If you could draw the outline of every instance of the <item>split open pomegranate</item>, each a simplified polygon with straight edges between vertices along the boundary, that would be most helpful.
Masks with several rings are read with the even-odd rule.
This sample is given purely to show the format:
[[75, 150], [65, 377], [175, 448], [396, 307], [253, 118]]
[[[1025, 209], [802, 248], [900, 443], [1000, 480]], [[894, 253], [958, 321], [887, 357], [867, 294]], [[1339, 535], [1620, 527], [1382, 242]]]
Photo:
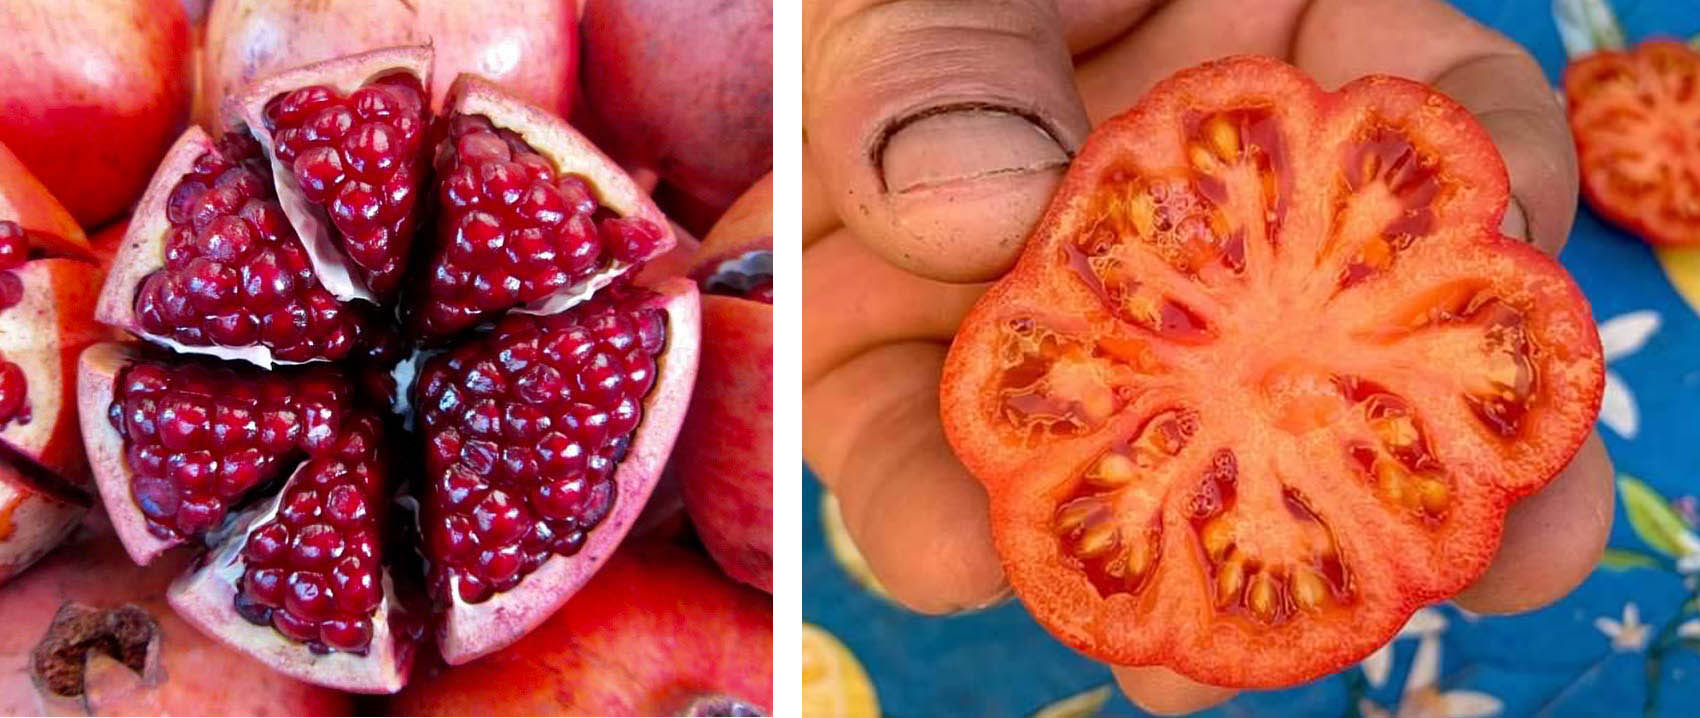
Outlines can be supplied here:
[[1121, 665], [1162, 665], [1209, 684], [1246, 687], [1284, 686], [1342, 669], [1384, 644], [1416, 608], [1457, 593], [1481, 575], [1494, 555], [1509, 504], [1538, 490], [1567, 465], [1591, 429], [1603, 389], [1601, 346], [1584, 297], [1557, 261], [1498, 231], [1509, 196], [1507, 173], [1489, 137], [1465, 109], [1424, 85], [1388, 77], [1367, 77], [1327, 93], [1299, 70], [1271, 59], [1239, 56], [1184, 70], [1159, 84], [1129, 112], [1099, 127], [1083, 148], [1014, 270], [986, 293], [961, 325], [946, 362], [941, 388], [942, 420], [952, 447], [989, 492], [995, 538], [1015, 591], [1054, 635], [1092, 656]]
[[155, 175], [101, 291], [99, 318], [156, 346], [101, 344], [83, 353], [78, 387], [88, 456], [117, 534], [134, 560], [145, 564], [178, 545], [205, 545], [208, 551], [169, 589], [169, 601], [187, 621], [277, 670], [312, 683], [356, 692], [391, 693], [405, 684], [413, 656], [430, 625], [445, 659], [463, 663], [514, 642], [553, 614], [607, 559], [643, 506], [672, 447], [695, 379], [699, 316], [695, 285], [681, 278], [639, 287], [624, 275], [674, 244], [668, 225], [637, 185], [562, 120], [472, 76], [455, 80], [440, 117], [431, 116], [430, 48], [393, 48], [310, 65], [256, 82], [235, 103], [243, 124], [216, 139], [195, 127], [184, 134]]
[[0, 583], [26, 568], [59, 543], [76, 525], [91, 504], [89, 473], [76, 420], [74, 372], [77, 354], [105, 333], [91, 318], [100, 271], [83, 233], [71, 216], [4, 145], [0, 145]]

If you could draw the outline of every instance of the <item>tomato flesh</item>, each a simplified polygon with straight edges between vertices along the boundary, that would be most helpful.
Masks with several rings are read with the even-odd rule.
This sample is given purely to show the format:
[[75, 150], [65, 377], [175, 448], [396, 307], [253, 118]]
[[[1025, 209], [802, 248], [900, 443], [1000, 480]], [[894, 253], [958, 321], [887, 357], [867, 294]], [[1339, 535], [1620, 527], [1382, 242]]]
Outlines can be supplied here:
[[1571, 127], [1576, 140], [1584, 195], [1596, 211], [1655, 245], [1700, 245], [1700, 53], [1677, 41], [1659, 40], [1642, 43], [1631, 51], [1608, 51], [1586, 56], [1572, 63], [1565, 72], [1564, 86]]
[[1463, 108], [1423, 85], [1386, 77], [1363, 78], [1329, 94], [1295, 68], [1267, 58], [1236, 57], [1182, 71], [1160, 84], [1131, 111], [1099, 127], [1083, 148], [1014, 270], [990, 289], [961, 325], [947, 360], [941, 390], [942, 419], [954, 450], [989, 490], [995, 539], [1016, 592], [1046, 628], [1082, 652], [1121, 665], [1165, 665], [1208, 684], [1248, 687], [1286, 686], [1346, 667], [1387, 641], [1414, 609], [1460, 591], [1488, 566], [1510, 503], [1538, 489], [1566, 465], [1591, 428], [1604, 382], [1600, 344], [1585, 299], [1556, 261], [1497, 231], [1509, 197], [1505, 167], [1487, 136]]

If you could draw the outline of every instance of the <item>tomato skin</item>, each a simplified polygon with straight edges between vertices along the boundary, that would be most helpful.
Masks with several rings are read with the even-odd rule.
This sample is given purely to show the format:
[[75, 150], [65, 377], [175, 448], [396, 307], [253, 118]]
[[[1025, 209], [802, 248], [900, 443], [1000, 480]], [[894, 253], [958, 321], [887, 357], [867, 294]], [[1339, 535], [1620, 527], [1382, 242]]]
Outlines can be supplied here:
[[[1329, 94], [1296, 68], [1265, 57], [1232, 57], [1181, 71], [1158, 85], [1130, 111], [1093, 131], [1012, 271], [983, 296], [958, 329], [941, 381], [941, 420], [957, 456], [988, 490], [996, 545], [1014, 590], [1041, 624], [1075, 650], [1116, 665], [1161, 665], [1208, 684], [1249, 688], [1289, 686], [1345, 668], [1385, 644], [1416, 609], [1455, 594], [1481, 576], [1498, 547], [1506, 509], [1562, 471], [1590, 431], [1603, 387], [1603, 360], [1587, 301], [1556, 261], [1497, 230], [1510, 196], [1504, 162], [1467, 110], [1423, 85], [1389, 77], [1365, 77]], [[1407, 512], [1410, 492], [1392, 494], [1343, 460], [1351, 452], [1328, 438], [1356, 419], [1351, 403], [1327, 393], [1355, 372], [1392, 381], [1418, 436], [1415, 465], [1444, 478], [1438, 515]], [[1205, 215], [1207, 244], [1157, 242], [1137, 217], [1158, 186], [1168, 198], [1190, 192], [1182, 225]], [[1417, 349], [1401, 357], [1399, 339], [1313, 340], [1348, 325], [1406, 331], [1388, 317], [1414, 317]], [[1390, 249], [1339, 242], [1360, 215], [1378, 238], [1399, 226], [1422, 236]], [[1446, 398], [1473, 390], [1476, 374], [1514, 378], [1495, 385], [1517, 401], [1479, 406]], [[1212, 552], [1211, 531], [1227, 531], [1262, 552], [1242, 565]], [[1214, 137], [1242, 164], [1204, 180]], [[1104, 480], [1112, 455], [1135, 462], [1131, 479]], [[1242, 170], [1253, 164], [1262, 183], [1261, 212], [1239, 212], [1258, 189]], [[1276, 596], [1266, 614], [1252, 610], [1259, 580]], [[1476, 343], [1429, 339], [1478, 331], [1483, 354]], [[1226, 574], [1248, 566], [1251, 584], [1224, 583]], [[1361, 406], [1394, 406], [1397, 401], [1377, 394]], [[1114, 528], [1112, 539], [1093, 543], [1093, 528]], [[1384, 194], [1411, 201], [1396, 216]], [[1216, 130], [1218, 116], [1237, 124], [1238, 133]], [[1375, 167], [1389, 192], [1364, 179]], [[1101, 234], [1112, 249], [1086, 253]], [[1306, 316], [1311, 298], [1328, 313]], [[1230, 481], [1209, 484], [1225, 464]], [[1278, 429], [1294, 438], [1266, 441]]]
[[[1649, 40], [1628, 51], [1603, 51], [1577, 59], [1564, 70], [1564, 87], [1567, 111], [1578, 152], [1582, 193], [1595, 212], [1654, 246], [1691, 246], [1700, 244], [1700, 52], [1676, 40]], [[1622, 176], [1631, 172], [1659, 174], [1660, 178], [1637, 187]], [[1677, 129], [1685, 123], [1691, 130]]]

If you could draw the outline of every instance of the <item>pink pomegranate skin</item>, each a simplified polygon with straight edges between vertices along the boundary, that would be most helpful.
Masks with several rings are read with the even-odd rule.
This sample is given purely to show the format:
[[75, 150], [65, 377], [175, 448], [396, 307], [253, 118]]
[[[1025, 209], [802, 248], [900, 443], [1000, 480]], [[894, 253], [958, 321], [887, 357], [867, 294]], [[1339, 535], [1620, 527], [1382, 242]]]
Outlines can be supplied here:
[[628, 541], [590, 582], [546, 622], [509, 648], [473, 663], [454, 667], [423, 661], [413, 682], [386, 705], [390, 715], [682, 715], [693, 700], [712, 695], [728, 696], [769, 715], [772, 710], [772, 628], [771, 597], [725, 579], [699, 552], [656, 541]]
[[[121, 547], [104, 516], [96, 512], [64, 546], [0, 591], [0, 615], [6, 616], [6, 630], [0, 632], [0, 715], [348, 715], [353, 707], [348, 695], [291, 680], [203, 635], [177, 616], [164, 600], [167, 584], [194, 559], [189, 552], [176, 553], [146, 567], [135, 566]], [[158, 629], [151, 634], [131, 634], [156, 641], [151, 652], [129, 651], [133, 667], [96, 650], [86, 660], [53, 661], [55, 680], [44, 686], [33, 683], [37, 671], [31, 654], [48, 631], [58, 613], [69, 601], [99, 611], [132, 606]], [[62, 695], [52, 687], [69, 684], [83, 688], [81, 696]], [[67, 667], [83, 667], [80, 675]]]
[[621, 162], [648, 167], [718, 214], [772, 167], [772, 0], [626, 0], [619, 2], [589, 2], [584, 16], [584, 87], [586, 107], [597, 116], [601, 144]]
[[214, 3], [208, 14], [200, 71], [201, 89], [194, 118], [206, 126], [221, 127], [224, 100], [250, 82], [285, 69], [379, 47], [431, 43], [435, 50], [433, 104], [441, 106], [450, 81], [462, 72], [481, 75], [530, 102], [564, 117], [571, 110], [578, 64], [578, 10], [574, 0], [301, 0], [227, 0]]
[[153, 169], [187, 119], [190, 100], [190, 27], [180, 0], [6, 0], [6, 12], [0, 12], [0, 77], [8, 78], [0, 86], [0, 140], [10, 147], [83, 226], [94, 227], [116, 217], [141, 194]]
[[674, 458], [689, 515], [711, 557], [733, 578], [766, 591], [772, 591], [772, 276], [759, 274], [743, 275], [724, 267], [734, 267], [751, 254], [772, 251], [772, 178], [770, 174], [746, 192], [725, 214], [701, 243], [691, 275], [703, 285], [703, 348], [699, 368], [699, 381]]

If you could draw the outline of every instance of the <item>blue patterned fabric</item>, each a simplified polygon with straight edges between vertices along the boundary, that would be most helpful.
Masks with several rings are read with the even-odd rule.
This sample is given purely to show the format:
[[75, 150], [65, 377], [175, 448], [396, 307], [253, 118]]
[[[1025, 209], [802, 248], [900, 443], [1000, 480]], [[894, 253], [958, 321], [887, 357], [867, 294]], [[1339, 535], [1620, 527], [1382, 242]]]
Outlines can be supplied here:
[[[1664, 257], [1583, 209], [1563, 258], [1589, 297], [1607, 349], [1610, 380], [1601, 430], [1620, 475], [1616, 519], [1606, 560], [1574, 594], [1540, 611], [1513, 617], [1475, 617], [1447, 604], [1423, 610], [1387, 650], [1344, 673], [1285, 691], [1243, 695], [1206, 716], [1492, 715], [1519, 716], [1700, 716], [1700, 543], [1695, 530], [1700, 476], [1700, 318], [1675, 287], [1686, 286], [1700, 305], [1700, 253]], [[840, 638], [866, 667], [887, 716], [1028, 716], [1064, 698], [1112, 685], [1109, 671], [1054, 641], [1014, 600], [984, 613], [946, 618], [912, 615], [864, 589], [835, 562], [823, 536], [819, 485], [806, 476], [802, 616]], [[1459, 7], [1528, 47], [1556, 84], [1565, 59], [1547, 0], [1458, 0]], [[1613, 5], [1631, 42], [1653, 35], [1688, 37], [1700, 32], [1700, 0], [1617, 0]], [[1141, 715], [1111, 689], [1097, 716]]]

